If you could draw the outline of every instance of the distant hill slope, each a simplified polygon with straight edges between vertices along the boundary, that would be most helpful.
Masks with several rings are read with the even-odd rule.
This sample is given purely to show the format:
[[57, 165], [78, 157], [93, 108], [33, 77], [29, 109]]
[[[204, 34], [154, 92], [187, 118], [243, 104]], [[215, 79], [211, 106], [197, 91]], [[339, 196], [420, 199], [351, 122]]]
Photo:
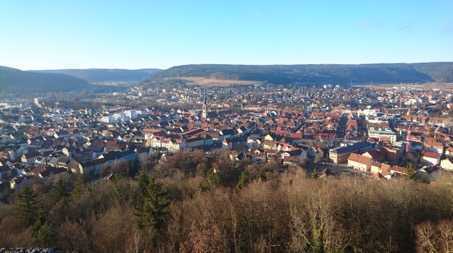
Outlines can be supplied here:
[[428, 75], [434, 80], [440, 82], [453, 82], [453, 62], [445, 62], [441, 63], [421, 63], [413, 64], [414, 68], [418, 71], [422, 73], [424, 73]]
[[41, 73], [54, 73], [63, 74], [79, 78], [87, 81], [93, 83], [135, 83], [143, 81], [149, 78], [154, 74], [161, 70], [157, 69], [138, 69], [134, 70], [124, 69], [62, 69], [58, 70], [46, 70], [34, 71]]
[[322, 65], [224, 65], [210, 64], [177, 66], [160, 72], [154, 75], [147, 83], [151, 83], [166, 80], [172, 80], [177, 79], [184, 80], [190, 77], [198, 77], [235, 80], [256, 81], [277, 84], [298, 84], [302, 85], [339, 84], [345, 85], [354, 84], [372, 84], [395, 83], [420, 83], [437, 81], [444, 82], [453, 82], [453, 63], [422, 63], [418, 64], [372, 64], [350, 65], [339, 65], [334, 64]]
[[37, 92], [52, 92], [75, 91], [90, 90], [94, 89], [94, 86], [86, 81], [78, 78], [61, 74], [45, 73], [39, 73], [28, 71], [24, 71], [17, 69], [0, 66], [0, 92], [16, 92], [20, 93]]

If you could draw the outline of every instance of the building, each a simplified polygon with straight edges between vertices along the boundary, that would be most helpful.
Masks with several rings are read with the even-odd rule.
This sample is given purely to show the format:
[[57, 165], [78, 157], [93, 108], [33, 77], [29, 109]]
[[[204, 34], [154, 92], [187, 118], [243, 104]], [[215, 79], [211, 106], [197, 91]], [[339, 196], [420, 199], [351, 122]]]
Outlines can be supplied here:
[[422, 160], [431, 164], [432, 165], [438, 165], [438, 164], [440, 160], [441, 155], [439, 153], [431, 151], [425, 151], [423, 152], [422, 153]]
[[329, 153], [329, 157], [335, 164], [347, 163], [348, 158], [351, 153], [361, 153], [369, 151], [375, 148], [375, 144], [367, 142], [359, 142], [351, 145], [338, 147], [330, 150]]
[[376, 139], [380, 141], [387, 141], [392, 144], [396, 142], [397, 138], [397, 136], [395, 132], [388, 128], [378, 128], [370, 127], [368, 130], [368, 137], [371, 138]]
[[204, 90], [203, 102], [202, 109], [201, 118], [202, 120], [206, 120], [207, 118], [207, 101], [206, 90]]
[[[347, 159], [347, 162], [348, 166], [352, 167], [356, 170], [367, 173], [371, 171], [371, 167], [375, 164], [375, 167], [379, 168], [379, 165], [376, 163], [370, 158], [366, 156], [354, 153], [351, 153]], [[376, 170], [379, 171], [379, 170], [380, 169]]]
[[440, 165], [442, 169], [449, 171], [453, 171], [453, 160], [450, 158], [446, 158], [442, 160], [441, 161]]

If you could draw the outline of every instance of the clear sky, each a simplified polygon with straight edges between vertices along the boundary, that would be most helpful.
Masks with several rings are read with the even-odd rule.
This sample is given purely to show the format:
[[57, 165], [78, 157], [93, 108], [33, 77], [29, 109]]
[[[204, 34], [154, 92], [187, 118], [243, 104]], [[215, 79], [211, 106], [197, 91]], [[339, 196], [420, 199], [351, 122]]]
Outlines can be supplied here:
[[447, 0], [303, 0], [223, 0], [136, 0], [130, 1], [100, 0], [0, 0], [0, 65], [25, 69], [111, 67], [124, 68], [167, 67], [184, 64], [199, 63], [263, 64], [346, 63], [453, 61], [453, 0]]

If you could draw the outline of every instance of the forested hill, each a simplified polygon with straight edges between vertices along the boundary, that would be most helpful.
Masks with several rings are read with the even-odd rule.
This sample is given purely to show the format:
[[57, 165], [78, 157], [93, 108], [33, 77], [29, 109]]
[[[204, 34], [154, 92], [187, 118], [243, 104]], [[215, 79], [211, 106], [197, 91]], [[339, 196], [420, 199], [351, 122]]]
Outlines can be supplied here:
[[93, 83], [101, 83], [118, 82], [133, 83], [140, 82], [145, 80], [159, 71], [159, 69], [137, 69], [133, 70], [127, 69], [96, 69], [69, 69], [47, 70], [41, 70], [35, 72], [46, 73], [54, 73], [63, 74], [79, 78], [87, 81]]
[[352, 85], [361, 84], [416, 83], [433, 82], [453, 82], [453, 62], [446, 62], [444, 63], [427, 63], [405, 64], [372, 64], [350, 65], [331, 64], [323, 65], [230, 65], [210, 64], [177, 66], [160, 72], [154, 75], [149, 81], [150, 82], [166, 79], [182, 79], [190, 77], [197, 77], [221, 79], [235, 80], [256, 81], [277, 84], [291, 84], [310, 85], [331, 84]]
[[17, 69], [0, 66], [0, 92], [12, 93], [10, 92], [25, 94], [35, 92], [60, 92], [73, 91], [92, 90], [95, 86], [84, 80], [63, 74], [45, 73], [39, 73], [28, 71], [24, 71]]
[[418, 71], [422, 73], [424, 73], [428, 75], [434, 80], [438, 82], [453, 82], [453, 62], [446, 62], [442, 63], [423, 63], [413, 64], [414, 68]]

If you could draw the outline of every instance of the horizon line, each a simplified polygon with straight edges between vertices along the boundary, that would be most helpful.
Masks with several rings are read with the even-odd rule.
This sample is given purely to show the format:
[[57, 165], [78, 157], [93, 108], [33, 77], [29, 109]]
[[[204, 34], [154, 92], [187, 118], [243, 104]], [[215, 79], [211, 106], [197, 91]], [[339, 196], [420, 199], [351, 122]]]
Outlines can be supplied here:
[[146, 67], [146, 66], [139, 67], [123, 66], [125, 67], [117, 66], [94, 66], [86, 67], [82, 66], [74, 67], [49, 67], [27, 68], [23, 68], [19, 66], [16, 66], [0, 64], [0, 66], [17, 69], [24, 71], [41, 71], [64, 70], [136, 70], [155, 69], [164, 70], [169, 69], [174, 67], [190, 65], [229, 65], [252, 66], [280, 66], [303, 65], [362, 65], [385, 64], [413, 64], [436, 63], [453, 63], [453, 59], [448, 61], [442, 60], [438, 61], [434, 60], [426, 61], [416, 61], [412, 62], [404, 61], [372, 62], [350, 63], [334, 63], [330, 62], [314, 63], [254, 63], [200, 63], [191, 63], [179, 64], [167, 66]]

